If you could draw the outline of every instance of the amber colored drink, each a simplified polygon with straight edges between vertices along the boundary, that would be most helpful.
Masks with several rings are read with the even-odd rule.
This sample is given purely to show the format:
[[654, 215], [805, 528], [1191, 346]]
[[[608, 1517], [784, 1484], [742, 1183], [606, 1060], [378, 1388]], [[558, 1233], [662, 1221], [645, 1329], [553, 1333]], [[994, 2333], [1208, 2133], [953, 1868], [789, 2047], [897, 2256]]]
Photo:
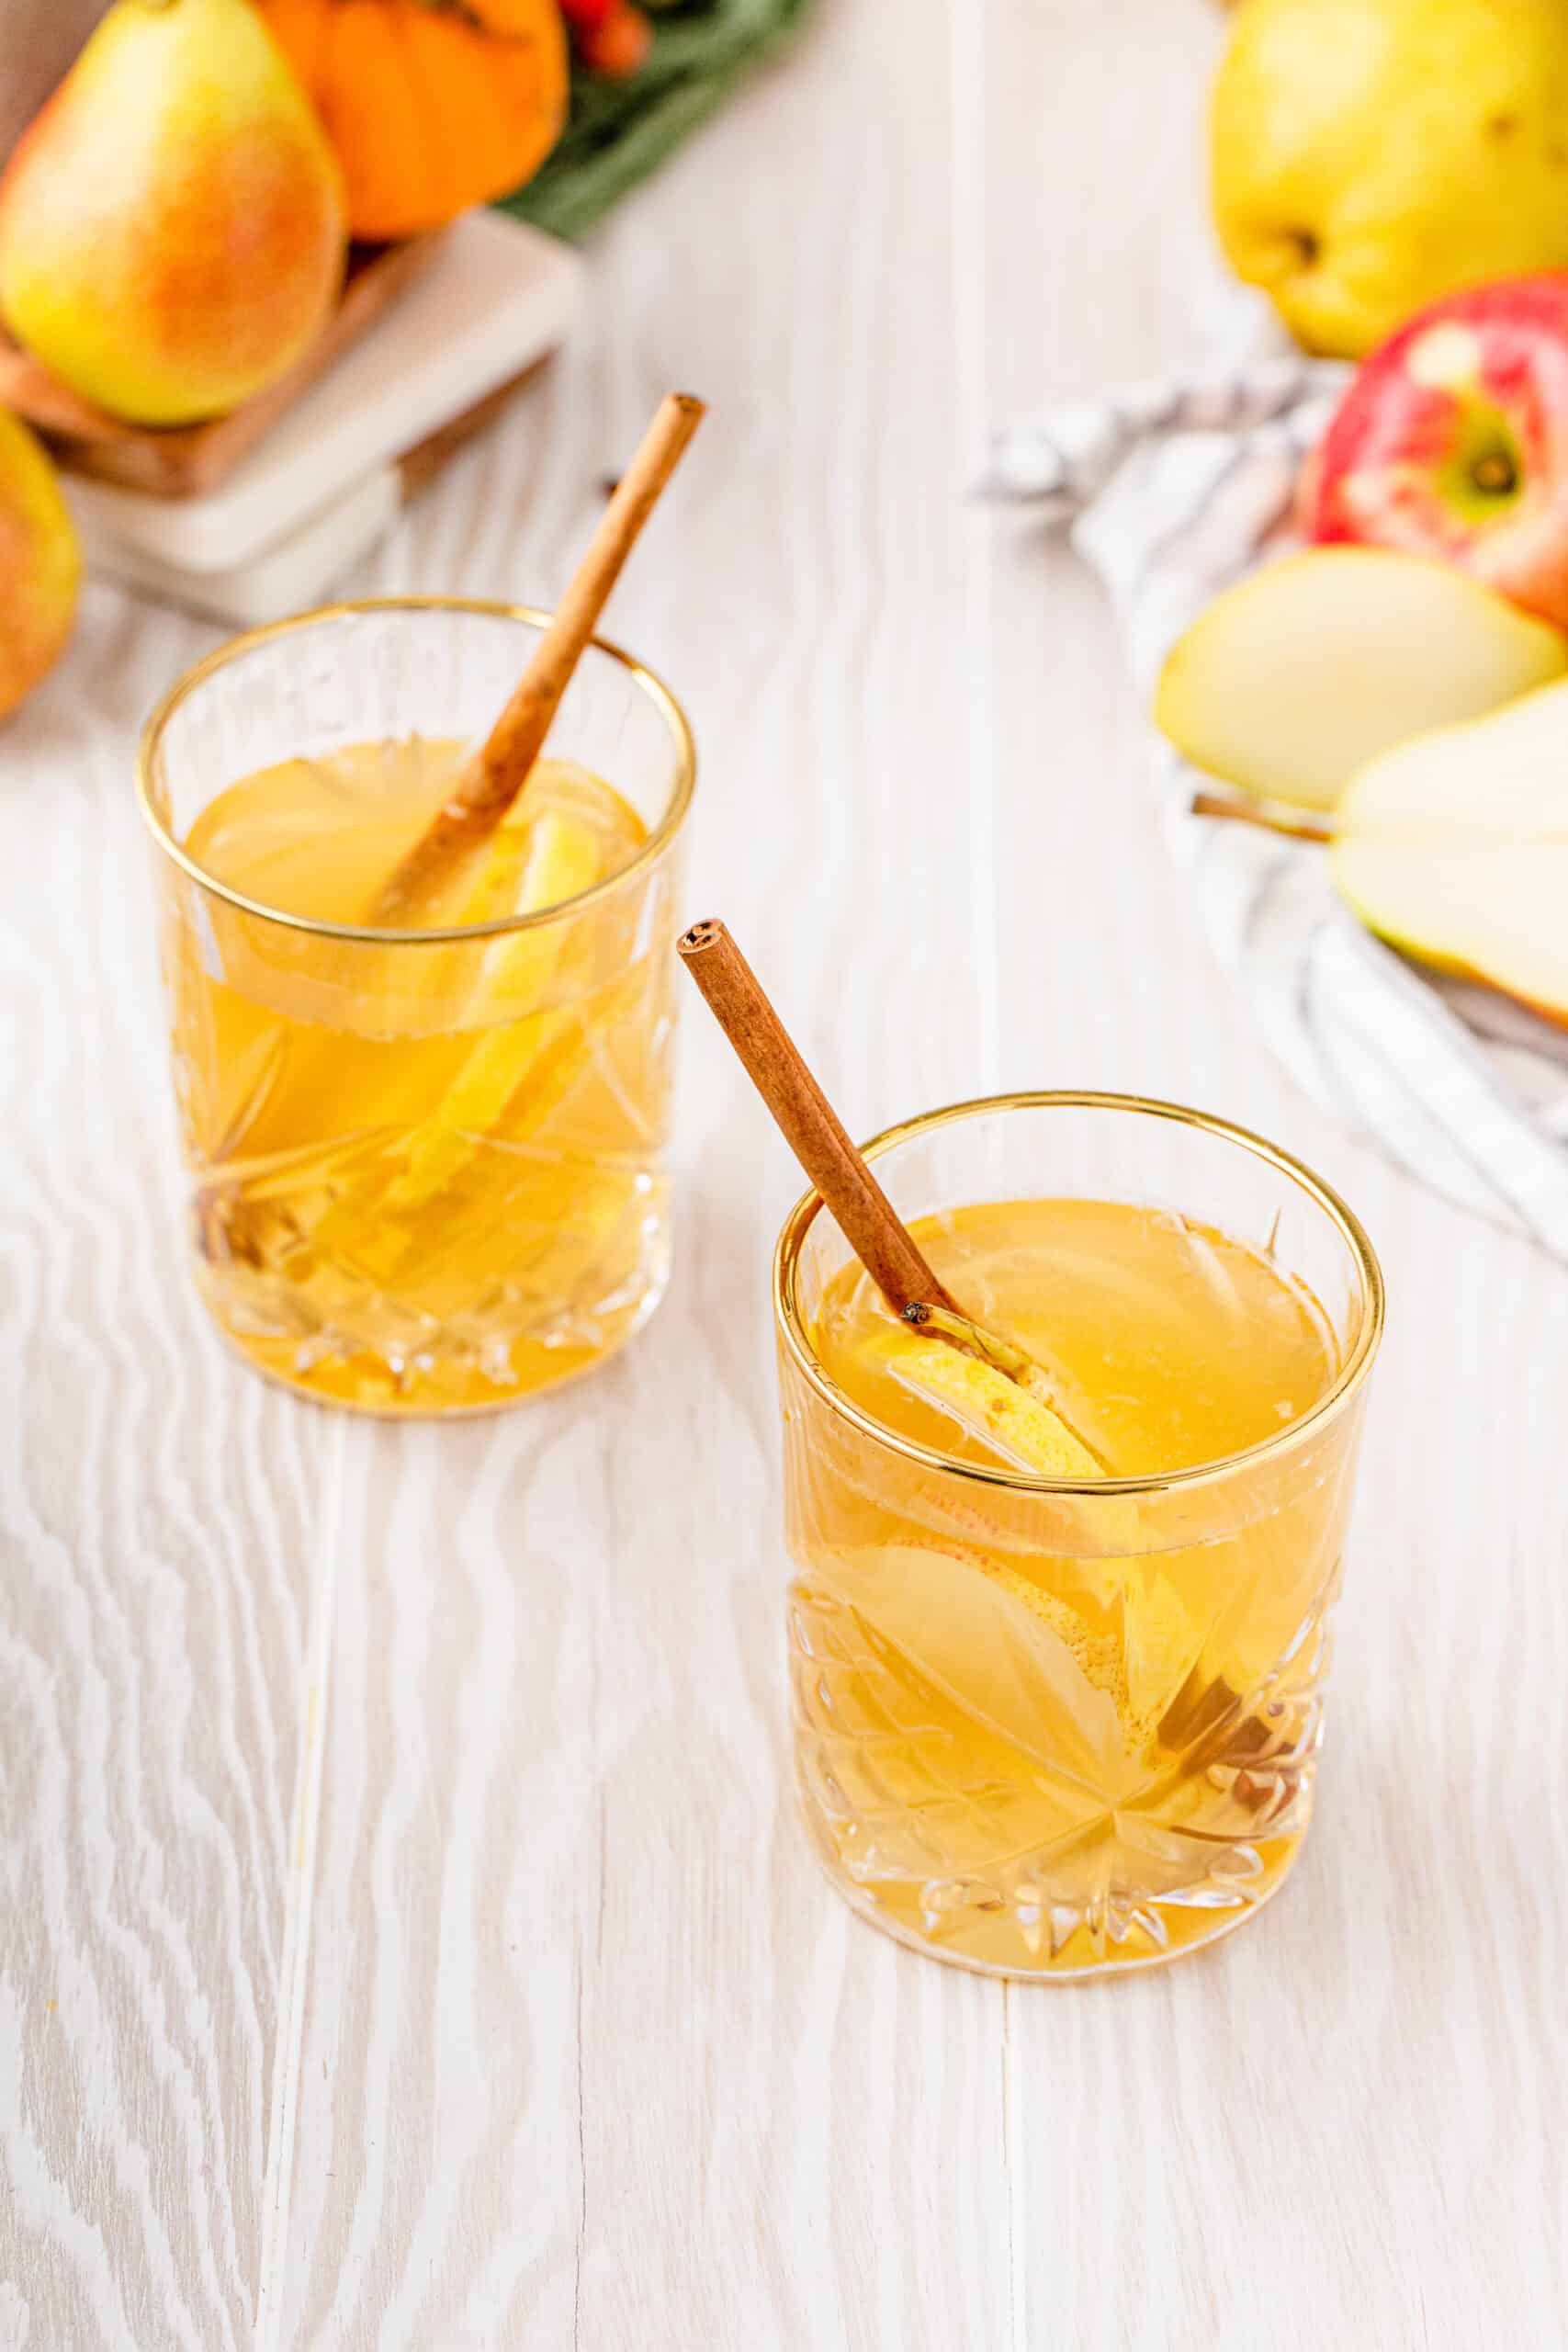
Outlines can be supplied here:
[[[1043, 1366], [1059, 1421], [995, 1372], [897, 1322], [855, 1261], [840, 1262], [798, 1306], [804, 1354], [783, 1349], [791, 1548], [791, 1648], [798, 1773], [808, 1826], [831, 1876], [881, 1924], [950, 1958], [1020, 1974], [1068, 1974], [1165, 1959], [1246, 1917], [1284, 1878], [1307, 1826], [1354, 1447], [1343, 1416], [1314, 1428], [1344, 1376], [1356, 1330], [1267, 1247], [1173, 1209], [1091, 1197], [991, 1199], [909, 1220], [916, 1238], [953, 1295]], [[1079, 1442], [1080, 1476], [1060, 1478], [1062, 1425]]]
[[225, 1335], [256, 1367], [319, 1397], [383, 1413], [452, 1412], [503, 1406], [600, 1362], [652, 1312], [668, 1271], [666, 1136], [671, 1083], [673, 875], [643, 814], [601, 773], [567, 758], [544, 759], [503, 826], [421, 907], [418, 931], [378, 934], [370, 922], [380, 888], [451, 787], [463, 741], [409, 733], [275, 760], [209, 794], [184, 832], [182, 862], [164, 861], [164, 941], [199, 1286]]

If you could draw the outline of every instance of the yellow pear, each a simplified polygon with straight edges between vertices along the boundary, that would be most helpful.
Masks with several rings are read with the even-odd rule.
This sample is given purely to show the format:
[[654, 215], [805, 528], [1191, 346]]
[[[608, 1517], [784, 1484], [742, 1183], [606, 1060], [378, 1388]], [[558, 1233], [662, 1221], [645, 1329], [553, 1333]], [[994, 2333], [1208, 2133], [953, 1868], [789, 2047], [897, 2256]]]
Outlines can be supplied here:
[[1337, 813], [1330, 857], [1337, 888], [1368, 926], [1424, 962], [1485, 981], [1562, 1023], [1568, 1023], [1568, 681], [1558, 681], [1483, 718], [1417, 738], [1371, 763], [1349, 784]]
[[0, 718], [14, 708], [54, 662], [69, 636], [77, 600], [82, 561], [76, 534], [48, 457], [31, 431], [6, 412], [0, 410]]
[[330, 146], [295, 76], [248, 0], [116, 0], [61, 86], [20, 141], [0, 181], [0, 310], [12, 332], [68, 385], [122, 418], [156, 425], [189, 422], [227, 411], [287, 370], [324, 323], [340, 283], [345, 246], [341, 176]]
[[1210, 774], [1261, 797], [1313, 808], [1332, 808], [1348, 780], [1379, 753], [1427, 730], [1479, 716], [1568, 672], [1568, 639], [1553, 627], [1518, 610], [1467, 574], [1435, 560], [1356, 546], [1325, 546], [1266, 565], [1215, 599], [1168, 655], [1156, 695], [1156, 722], [1189, 760]]
[[1360, 357], [1422, 306], [1452, 290], [1497, 277], [1568, 266], [1568, 10], [1562, 0], [1243, 0], [1215, 86], [1211, 114], [1211, 180], [1214, 220], [1227, 257], [1243, 278], [1266, 289], [1295, 338], [1312, 352]]

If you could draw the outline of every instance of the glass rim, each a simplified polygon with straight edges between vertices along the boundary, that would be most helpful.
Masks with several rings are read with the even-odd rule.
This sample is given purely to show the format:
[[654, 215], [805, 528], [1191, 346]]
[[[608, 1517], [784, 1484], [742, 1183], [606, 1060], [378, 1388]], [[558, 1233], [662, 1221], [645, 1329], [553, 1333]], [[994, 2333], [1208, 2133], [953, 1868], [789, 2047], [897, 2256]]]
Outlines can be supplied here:
[[135, 766], [136, 797], [144, 822], [157, 848], [189, 878], [243, 914], [306, 934], [360, 944], [434, 946], [505, 936], [558, 921], [609, 895], [653, 864], [679, 832], [691, 805], [697, 773], [694, 738], [682, 707], [661, 678], [617, 643], [595, 635], [587, 643], [626, 670], [663, 717], [674, 747], [677, 772], [668, 808], [630, 861], [576, 894], [547, 907], [474, 923], [412, 929], [357, 924], [300, 915], [254, 899], [208, 871], [175, 837], [153, 801], [152, 779], [166, 726], [188, 697], [229, 663], [260, 646], [323, 621], [381, 612], [454, 612], [517, 622], [542, 632], [555, 616], [544, 608], [502, 601], [450, 595], [410, 594], [344, 601], [317, 606], [232, 635], [181, 673], [155, 705], [141, 730]]
[[813, 1187], [799, 1196], [784, 1220], [773, 1250], [772, 1278], [774, 1319], [798, 1369], [828, 1407], [863, 1435], [923, 1467], [993, 1487], [1047, 1496], [1127, 1498], [1192, 1490], [1266, 1462], [1300, 1443], [1306, 1432], [1341, 1413], [1366, 1382], [1382, 1337], [1386, 1302], [1381, 1265], [1365, 1229], [1337, 1191], [1293, 1155], [1253, 1131], [1220, 1116], [1164, 1100], [1112, 1091], [1028, 1090], [965, 1099], [897, 1122], [860, 1148], [869, 1160], [908, 1141], [969, 1117], [1024, 1109], [1085, 1109], [1147, 1115], [1186, 1125], [1241, 1148], [1289, 1177], [1337, 1228], [1360, 1274], [1363, 1295], [1359, 1329], [1334, 1382], [1312, 1408], [1286, 1427], [1234, 1453], [1162, 1473], [1096, 1480], [1051, 1477], [1006, 1466], [966, 1462], [904, 1436], [865, 1411], [832, 1379], [811, 1346], [800, 1315], [795, 1279], [806, 1235], [826, 1204]]

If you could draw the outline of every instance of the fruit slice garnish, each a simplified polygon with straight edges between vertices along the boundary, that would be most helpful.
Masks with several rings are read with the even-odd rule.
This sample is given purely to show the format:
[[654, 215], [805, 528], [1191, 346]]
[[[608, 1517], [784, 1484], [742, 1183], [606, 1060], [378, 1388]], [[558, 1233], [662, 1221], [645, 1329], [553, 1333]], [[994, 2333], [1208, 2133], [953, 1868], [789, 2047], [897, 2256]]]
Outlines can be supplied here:
[[[523, 1010], [545, 992], [566, 942], [561, 926], [546, 925], [498, 939], [486, 950], [470, 1012], [514, 1004], [518, 1017], [498, 1020], [471, 1045], [435, 1108], [410, 1140], [405, 1163], [383, 1195], [386, 1205], [404, 1212], [436, 1193], [466, 1164], [536, 1067], [543, 1064], [580, 1024], [570, 1009]], [[600, 844], [587, 827], [553, 810], [546, 810], [526, 829], [502, 826], [475, 888], [465, 921], [487, 921], [509, 908], [521, 915], [547, 910], [578, 896], [600, 877]]]
[[[495, 846], [493, 876], [488, 866], [476, 889], [475, 903], [491, 910], [464, 916], [468, 922], [486, 921], [509, 912], [525, 916], [562, 907], [599, 880], [602, 865], [600, 842], [587, 824], [558, 811], [547, 808], [528, 827], [521, 855], [507, 837], [513, 829], [502, 826]], [[509, 1003], [532, 999], [548, 979], [558, 960], [565, 935], [559, 925], [544, 925], [495, 940], [486, 950], [480, 987], [470, 1011], [485, 1011], [487, 998]]]
[[1156, 1563], [1145, 1563], [1130, 1574], [1122, 1593], [1126, 1708], [1131, 1725], [1140, 1734], [1147, 1734], [1160, 1722], [1203, 1653], [1206, 1630], [1194, 1615], [1174, 1575]]
[[1066, 1479], [1098, 1479], [1106, 1476], [1103, 1466], [1056, 1411], [1007, 1373], [938, 1339], [923, 1337], [918, 1330], [902, 1328], [872, 1334], [856, 1349], [864, 1363], [916, 1397], [948, 1416], [1010, 1465], [1041, 1476]]
[[554, 1010], [529, 1016], [488, 1031], [466, 1056], [456, 1077], [431, 1114], [411, 1136], [403, 1166], [380, 1196], [385, 1206], [401, 1212], [417, 1207], [444, 1187], [472, 1158], [522, 1085], [554, 1063], [558, 1047], [570, 1054], [580, 1024], [570, 1011]]
[[1100, 1808], [1123, 1770], [1123, 1742], [1117, 1703], [1117, 1662], [1112, 1645], [1093, 1637], [1075, 1611], [1018, 1571], [985, 1556], [918, 1542], [816, 1553], [807, 1577], [825, 1585], [962, 1711], [1032, 1760], [1046, 1788], [1071, 1803], [1074, 1792]]

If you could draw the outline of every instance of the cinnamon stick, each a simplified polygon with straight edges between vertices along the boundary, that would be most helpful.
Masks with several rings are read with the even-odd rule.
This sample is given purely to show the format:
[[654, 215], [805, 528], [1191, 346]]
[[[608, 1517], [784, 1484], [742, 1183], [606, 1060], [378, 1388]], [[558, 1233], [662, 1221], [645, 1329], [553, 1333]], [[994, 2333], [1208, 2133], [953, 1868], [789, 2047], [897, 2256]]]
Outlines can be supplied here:
[[678, 951], [792, 1149], [860, 1260], [897, 1316], [919, 1322], [927, 1318], [915, 1308], [962, 1314], [902, 1223], [865, 1160], [853, 1145], [745, 958], [721, 921], [710, 920], [694, 923], [678, 942]]
[[706, 920], [692, 925], [677, 943], [680, 955], [802, 1166], [867, 1272], [898, 1317], [998, 1370], [1041, 1400], [1105, 1473], [1107, 1461], [1066, 1417], [1048, 1373], [1025, 1351], [965, 1315], [934, 1272], [839, 1120], [748, 963], [721, 921]]
[[1252, 825], [1284, 838], [1297, 839], [1323, 845], [1333, 840], [1332, 827], [1325, 820], [1315, 820], [1305, 811], [1276, 812], [1277, 804], [1262, 805], [1201, 790], [1193, 793], [1189, 807], [1194, 815]]
[[526, 783], [575, 669], [625, 562], [706, 410], [704, 402], [689, 393], [667, 395], [602, 516], [588, 549], [520, 682], [480, 747], [469, 757], [436, 818], [394, 870], [379, 894], [372, 919], [378, 924], [398, 927], [433, 896], [457, 862], [484, 841], [509, 809]]

